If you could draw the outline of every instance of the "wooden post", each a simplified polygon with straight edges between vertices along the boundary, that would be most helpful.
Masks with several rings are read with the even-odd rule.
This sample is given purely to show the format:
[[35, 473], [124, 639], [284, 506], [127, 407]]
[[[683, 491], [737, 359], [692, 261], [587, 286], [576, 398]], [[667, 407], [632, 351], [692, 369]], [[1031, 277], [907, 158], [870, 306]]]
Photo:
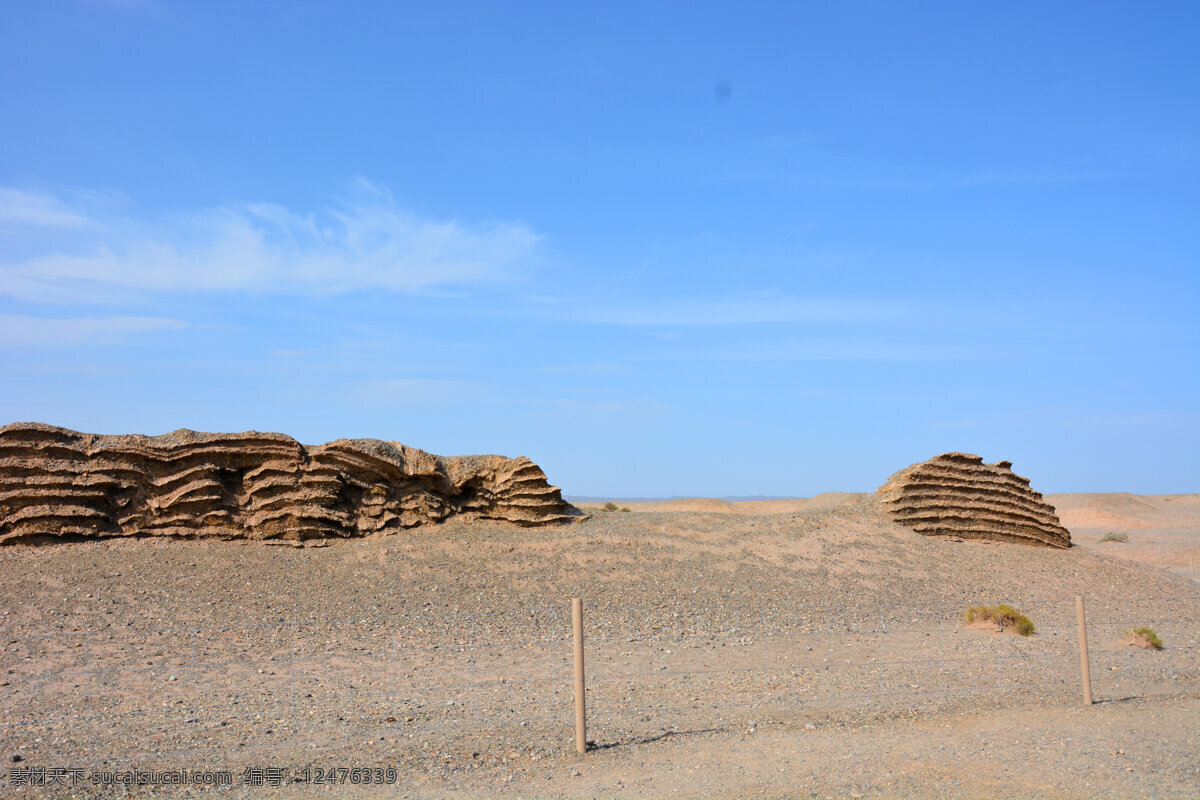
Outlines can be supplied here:
[[574, 684], [575, 706], [576, 749], [578, 754], [584, 754], [587, 750], [586, 727], [585, 676], [584, 663], [583, 614], [582, 600], [578, 598], [573, 598], [572, 605], [573, 628], [574, 634]]
[[1080, 654], [1081, 677], [1085, 705], [1093, 704], [1088, 655], [1087, 635], [1083, 597], [1076, 595], [1076, 605], [1078, 624], [1078, 631]]

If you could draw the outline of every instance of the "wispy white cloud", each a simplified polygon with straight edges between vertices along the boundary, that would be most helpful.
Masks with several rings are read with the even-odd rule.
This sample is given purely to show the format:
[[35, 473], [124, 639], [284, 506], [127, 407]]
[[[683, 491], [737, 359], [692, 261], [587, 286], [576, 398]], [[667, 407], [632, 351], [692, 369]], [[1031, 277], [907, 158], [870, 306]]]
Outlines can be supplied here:
[[966, 175], [960, 180], [960, 185], [966, 187], [996, 185], [1010, 185], [1029, 186], [1076, 183], [1103, 180], [1104, 175], [1096, 171], [1045, 168], [1047, 169], [1013, 169], [986, 171]]
[[852, 324], [889, 321], [902, 318], [907, 312], [903, 304], [865, 299], [795, 297], [774, 295], [717, 298], [676, 298], [653, 304], [637, 304], [622, 306], [594, 307], [572, 316], [577, 319], [606, 324], [637, 326], [681, 326], [736, 325], [779, 323], [843, 323]]
[[477, 398], [488, 389], [487, 385], [474, 381], [435, 379], [379, 379], [365, 382], [357, 386], [356, 395], [364, 408], [377, 408], [397, 406], [418, 406], [439, 405]]
[[642, 353], [629, 356], [628, 361], [649, 363], [664, 362], [805, 362], [828, 361], [921, 362], [988, 359], [997, 357], [997, 351], [966, 342], [937, 342], [914, 339], [909, 332], [896, 330], [867, 335], [857, 334], [844, 337], [823, 337], [778, 341], [762, 341], [749, 344], [700, 346], [685, 348], [670, 347], [657, 352]]
[[976, 428], [1020, 428], [1052, 426], [1056, 428], [1098, 428], [1109, 429], [1151, 427], [1169, 427], [1190, 428], [1200, 423], [1200, 413], [1168, 410], [1155, 410], [1143, 412], [1104, 412], [1089, 408], [1058, 405], [1026, 407], [971, 417], [934, 420], [928, 426], [935, 429]]
[[[1036, 186], [1098, 182], [1126, 174], [1115, 165], [1076, 160], [1038, 163], [980, 165], [908, 162], [865, 157], [845, 150], [829, 135], [810, 132], [782, 132], [749, 140], [743, 159], [735, 159], [729, 176], [744, 181], [790, 186], [811, 186], [876, 190], [951, 191], [996, 185]], [[1186, 151], [1178, 152], [1179, 160], [1195, 160], [1194, 152], [1189, 159]], [[1163, 158], [1168, 161], [1172, 157], [1164, 152]]]
[[1148, 427], [1159, 426], [1166, 427], [1195, 428], [1200, 422], [1200, 414], [1192, 412], [1168, 411], [1150, 411], [1148, 412], [1116, 413], [1100, 413], [1082, 414], [1077, 417], [1070, 417], [1064, 420], [1064, 424], [1078, 427], [1111, 429], [1125, 427]]
[[87, 215], [72, 208], [60, 198], [48, 193], [22, 190], [10, 187], [0, 187], [0, 226], [20, 228], [83, 229], [98, 229], [102, 227], [98, 222]]
[[480, 414], [484, 408], [502, 406], [543, 415], [553, 414], [580, 424], [627, 423], [660, 417], [669, 411], [668, 406], [650, 398], [622, 396], [618, 390], [611, 387], [566, 387], [554, 385], [533, 385], [527, 382], [409, 378], [368, 380], [353, 387], [355, 398], [363, 409], [401, 408], [442, 409], [452, 406], [469, 409], [472, 414]]
[[626, 364], [602, 362], [594, 362], [590, 363], [566, 364], [555, 364], [538, 367], [536, 371], [548, 374], [561, 375], [627, 375], [633, 372], [632, 368]]
[[133, 335], [179, 330], [188, 327], [185, 322], [175, 319], [153, 317], [113, 316], [101, 318], [71, 318], [59, 319], [0, 314], [0, 348], [11, 349], [26, 349], [47, 348], [109, 343]]
[[538, 413], [543, 416], [549, 416], [574, 429], [597, 429], [605, 431], [610, 435], [612, 431], [626, 431], [633, 428], [661, 423], [676, 411], [670, 404], [650, 397], [565, 396], [557, 395], [538, 397], [521, 397], [519, 401], [524, 408], [539, 408]]
[[167, 6], [158, 0], [86, 0], [94, 6], [104, 6], [157, 18], [164, 19], [169, 16]]
[[506, 221], [463, 222], [422, 218], [398, 207], [386, 191], [360, 180], [352, 199], [307, 214], [269, 203], [244, 203], [202, 210], [165, 221], [130, 217], [97, 219], [53, 197], [8, 190], [0, 201], [10, 225], [75, 227], [95, 232], [87, 238], [75, 237], [69, 250], [48, 240], [42, 252], [14, 257], [0, 249], [0, 293], [29, 301], [77, 301], [122, 293], [151, 294], [202, 290], [324, 294], [373, 289], [411, 292], [479, 285], [508, 279], [533, 256], [541, 238], [522, 223]]
[[828, 143], [828, 136], [823, 136], [814, 131], [782, 131], [777, 133], [751, 138], [750, 143], [751, 147], [780, 152], [785, 152], [810, 149], [814, 143]]

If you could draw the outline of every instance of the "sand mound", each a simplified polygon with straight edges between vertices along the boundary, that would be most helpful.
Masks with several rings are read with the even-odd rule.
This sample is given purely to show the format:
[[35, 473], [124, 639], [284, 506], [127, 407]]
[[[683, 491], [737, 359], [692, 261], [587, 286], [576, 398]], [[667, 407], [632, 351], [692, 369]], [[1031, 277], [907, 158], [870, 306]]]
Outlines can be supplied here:
[[1073, 529], [1142, 529], [1172, 527], [1200, 527], [1200, 505], [1196, 504], [1197, 495], [1135, 495], [1128, 493], [1096, 494], [1055, 494], [1048, 498], [1055, 506], [1063, 523]]
[[1149, 650], [1161, 650], [1163, 646], [1162, 642], [1152, 630], [1146, 629], [1140, 630], [1132, 630], [1128, 632], [1122, 641], [1122, 645]]
[[398, 443], [369, 439], [339, 440], [311, 448], [278, 433], [199, 433], [183, 429], [159, 437], [92, 435], [36, 423], [16, 423], [0, 428], [0, 543], [55, 537], [96, 537], [165, 535], [300, 541], [319, 538], [365, 536], [452, 518], [501, 520], [527, 526], [564, 522], [578, 513], [530, 459], [495, 456], [440, 457]]
[[[865, 493], [827, 492], [808, 498], [785, 498], [758, 500], [727, 500], [703, 497], [662, 500], [633, 500], [617, 501], [617, 505], [635, 512], [687, 512], [762, 515], [830, 510], [850, 505], [865, 497]], [[588, 505], [589, 510], [602, 510], [603, 506], [597, 502]]]
[[979, 456], [955, 452], [940, 455], [895, 473], [875, 492], [887, 513], [896, 521], [923, 535], [1003, 540], [1065, 548], [1070, 546], [1070, 533], [1061, 524], [1054, 508], [1044, 501], [1043, 496], [1029, 487], [1029, 480], [1012, 472], [1010, 461], [984, 464]]

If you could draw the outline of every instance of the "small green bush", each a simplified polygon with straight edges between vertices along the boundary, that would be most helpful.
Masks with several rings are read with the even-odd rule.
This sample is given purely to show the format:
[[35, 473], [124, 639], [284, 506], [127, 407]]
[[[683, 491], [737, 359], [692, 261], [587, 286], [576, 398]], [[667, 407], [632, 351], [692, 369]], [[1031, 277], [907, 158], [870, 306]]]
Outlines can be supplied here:
[[970, 606], [964, 614], [964, 620], [968, 624], [978, 621], [991, 622], [999, 625], [1002, 631], [1010, 628], [1022, 636], [1029, 636], [1036, 632], [1035, 626], [1026, 615], [1006, 604], [999, 604], [994, 606], [978, 605]]
[[618, 505], [612, 502], [607, 502], [604, 506], [604, 510], [609, 512], [613, 512], [618, 510]]
[[622, 512], [631, 512], [631, 509], [628, 507], [623, 507], [619, 510]]
[[1129, 543], [1129, 537], [1127, 533], [1123, 533], [1107, 532], [1098, 542], [1108, 542]]
[[1163, 649], [1163, 642], [1153, 629], [1147, 626], [1141, 626], [1127, 631], [1130, 635], [1145, 642], [1151, 648], [1158, 650]]

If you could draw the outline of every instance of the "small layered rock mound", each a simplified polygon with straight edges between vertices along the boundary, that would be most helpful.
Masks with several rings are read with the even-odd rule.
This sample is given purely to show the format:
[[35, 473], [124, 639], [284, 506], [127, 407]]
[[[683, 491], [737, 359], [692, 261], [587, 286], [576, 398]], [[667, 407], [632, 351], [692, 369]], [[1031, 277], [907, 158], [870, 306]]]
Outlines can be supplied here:
[[1045, 502], [1041, 494], [1030, 487], [1028, 479], [1013, 473], [1009, 461], [986, 464], [976, 455], [953, 452], [938, 456], [895, 473], [874, 493], [891, 518], [921, 534], [935, 536], [1003, 540], [1061, 548], [1070, 547], [1070, 532], [1061, 524], [1054, 508]]
[[0, 543], [56, 537], [169, 536], [238, 538], [299, 541], [329, 537], [358, 537], [456, 518], [501, 520], [528, 527], [560, 523], [580, 514], [530, 459], [495, 456], [440, 457], [398, 443], [368, 439], [339, 440], [310, 448], [283, 434], [250, 432], [224, 435], [180, 430], [161, 436], [111, 436], [87, 434], [36, 423], [15, 423], [0, 428]]

